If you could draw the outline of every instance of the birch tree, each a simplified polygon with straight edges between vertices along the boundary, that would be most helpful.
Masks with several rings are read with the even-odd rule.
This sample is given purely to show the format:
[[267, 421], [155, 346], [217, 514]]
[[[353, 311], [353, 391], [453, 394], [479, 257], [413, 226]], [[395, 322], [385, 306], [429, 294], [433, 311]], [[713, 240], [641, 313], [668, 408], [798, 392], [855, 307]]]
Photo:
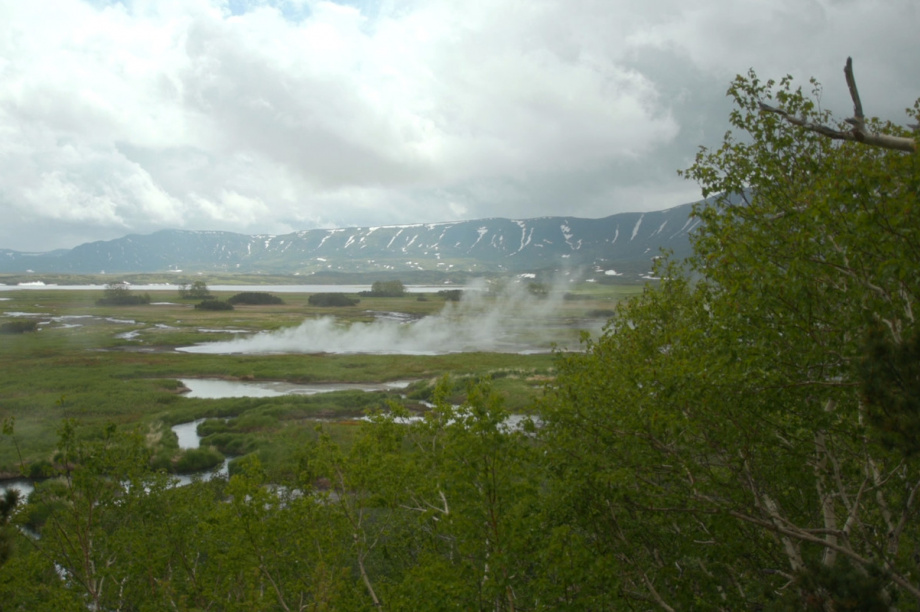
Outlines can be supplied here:
[[[704, 223], [696, 236], [689, 271], [673, 267], [661, 271], [667, 280], [621, 308], [603, 337], [588, 343], [586, 354], [563, 357], [557, 390], [545, 407], [547, 449], [558, 471], [557, 498], [564, 500], [573, 488], [581, 498], [571, 512], [577, 533], [618, 576], [618, 596], [667, 610], [698, 606], [726, 609], [775, 606], [822, 610], [915, 608], [920, 602], [917, 556], [920, 465], [899, 431], [916, 423], [917, 366], [911, 359], [918, 334], [915, 314], [920, 296], [920, 157], [901, 147], [868, 146], [857, 138], [834, 139], [807, 126], [833, 125], [833, 117], [788, 79], [762, 82], [753, 72], [733, 82], [732, 130], [718, 149], [701, 151], [685, 175], [699, 182], [707, 199], [694, 210]], [[891, 124], [861, 117], [861, 130], [909, 141], [912, 134]], [[592, 571], [583, 572], [584, 585], [590, 587]]]

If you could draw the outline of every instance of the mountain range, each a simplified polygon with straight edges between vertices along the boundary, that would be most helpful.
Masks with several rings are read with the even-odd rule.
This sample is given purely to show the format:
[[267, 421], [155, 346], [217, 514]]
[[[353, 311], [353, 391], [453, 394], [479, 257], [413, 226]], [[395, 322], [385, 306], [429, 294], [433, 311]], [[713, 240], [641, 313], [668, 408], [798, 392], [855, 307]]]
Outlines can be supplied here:
[[165, 230], [146, 235], [130, 235], [114, 240], [85, 243], [74, 248], [42, 253], [29, 253], [0, 249], [0, 273], [66, 273], [75, 274], [180, 272], [226, 272], [280, 274], [299, 274], [434, 270], [445, 272], [522, 272], [568, 267], [590, 267], [612, 274], [632, 276], [647, 274], [654, 258], [667, 248], [679, 259], [690, 253], [689, 236], [699, 221], [691, 216], [692, 203], [661, 211], [640, 213], [622, 213], [599, 219], [556, 216], [517, 220], [498, 218], [438, 223], [376, 227], [305, 230], [281, 235], [249, 235], [217, 231]]

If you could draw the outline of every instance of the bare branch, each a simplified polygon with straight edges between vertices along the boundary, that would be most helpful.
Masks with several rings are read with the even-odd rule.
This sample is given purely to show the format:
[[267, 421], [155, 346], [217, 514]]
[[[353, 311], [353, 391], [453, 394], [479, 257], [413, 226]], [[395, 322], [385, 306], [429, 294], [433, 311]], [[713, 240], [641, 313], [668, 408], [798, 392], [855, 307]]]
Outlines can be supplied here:
[[882, 148], [913, 153], [917, 151], [917, 143], [913, 138], [893, 136], [886, 134], [873, 134], [866, 129], [862, 106], [852, 69], [852, 58], [848, 58], [844, 71], [851, 97], [854, 103], [854, 117], [844, 120], [853, 127], [848, 131], [842, 131], [823, 125], [804, 120], [794, 116], [780, 108], [771, 106], [761, 101], [758, 105], [762, 111], [776, 113], [788, 122], [814, 132], [831, 139], [853, 141]]
[[640, 572], [641, 577], [653, 599], [662, 609], [668, 612], [675, 612], [673, 607], [667, 604], [655, 587], [645, 572]]
[[853, 73], [852, 64], [852, 58], [848, 57], [844, 70], [846, 82], [850, 92], [851, 98], [854, 104], [854, 117], [846, 122], [856, 125], [860, 129], [864, 130], [864, 116], [861, 102]]
[[889, 535], [889, 553], [897, 554], [901, 536], [907, 523], [909, 517], [912, 512], [912, 507], [916, 499], [917, 494], [920, 489], [920, 481], [911, 488], [911, 489], [900, 518], [896, 527]]

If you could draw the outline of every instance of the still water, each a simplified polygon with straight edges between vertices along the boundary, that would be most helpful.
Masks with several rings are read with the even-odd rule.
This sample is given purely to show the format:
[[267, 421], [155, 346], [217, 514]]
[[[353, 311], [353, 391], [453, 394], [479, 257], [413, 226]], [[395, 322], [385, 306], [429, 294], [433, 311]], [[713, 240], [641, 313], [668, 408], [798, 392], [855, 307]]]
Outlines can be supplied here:
[[339, 391], [352, 390], [371, 392], [405, 389], [412, 381], [394, 381], [380, 384], [334, 383], [299, 384], [276, 381], [249, 382], [231, 381], [219, 379], [205, 379], [192, 378], [179, 380], [190, 391], [182, 397], [208, 399], [218, 399], [242, 397], [276, 397], [284, 395], [309, 395]]
[[[281, 293], [326, 293], [330, 292], [345, 293], [356, 293], [370, 290], [372, 285], [231, 285], [209, 284], [208, 289], [213, 292], [258, 292]], [[38, 282], [14, 285], [0, 284], [0, 291], [31, 290], [81, 290], [102, 291], [107, 287], [103, 285], [88, 284], [80, 285], [66, 285], [46, 284]], [[144, 284], [130, 285], [131, 290], [137, 292], [168, 291], [178, 292], [178, 285], [162, 283], [160, 284]], [[408, 285], [404, 288], [410, 293], [430, 293], [445, 289], [459, 288], [455, 285]]]

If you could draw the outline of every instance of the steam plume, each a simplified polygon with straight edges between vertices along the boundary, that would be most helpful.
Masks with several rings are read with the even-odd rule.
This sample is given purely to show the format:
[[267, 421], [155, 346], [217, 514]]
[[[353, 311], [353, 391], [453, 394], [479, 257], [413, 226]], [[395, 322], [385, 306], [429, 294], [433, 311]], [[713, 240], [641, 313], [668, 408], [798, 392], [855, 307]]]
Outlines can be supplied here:
[[296, 327], [223, 342], [211, 343], [180, 349], [189, 352], [223, 354], [230, 353], [322, 353], [418, 354], [422, 355], [480, 351], [495, 352], [536, 352], [549, 350], [554, 342], [576, 345], [574, 330], [560, 319], [561, 291], [550, 291], [547, 297], [536, 297], [518, 283], [511, 283], [499, 292], [486, 292], [482, 286], [467, 288], [460, 303], [448, 302], [439, 314], [408, 322], [380, 319], [370, 323], [341, 324], [331, 317], [308, 319]]

